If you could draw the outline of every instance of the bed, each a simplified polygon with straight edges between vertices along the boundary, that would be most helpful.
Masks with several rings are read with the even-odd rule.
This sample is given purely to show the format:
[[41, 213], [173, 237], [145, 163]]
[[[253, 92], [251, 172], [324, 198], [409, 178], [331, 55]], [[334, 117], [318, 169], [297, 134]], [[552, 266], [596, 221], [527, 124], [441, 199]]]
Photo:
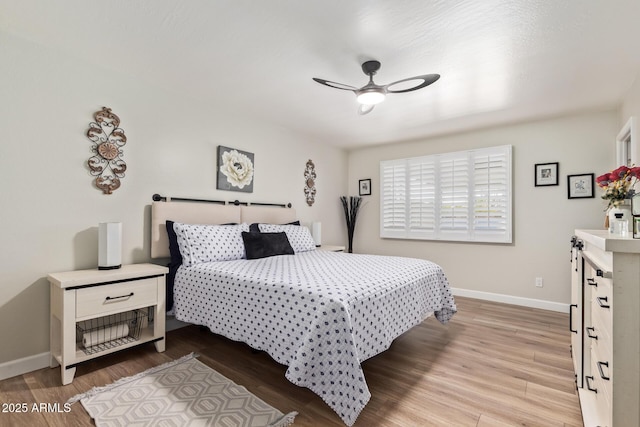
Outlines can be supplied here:
[[[296, 215], [294, 209], [251, 206], [221, 206], [175, 202], [155, 202], [152, 206], [152, 257], [169, 257], [169, 240], [176, 239], [183, 258], [180, 265], [173, 265], [173, 312], [178, 320], [206, 326], [213, 332], [266, 352], [277, 362], [287, 366], [286, 378], [296, 385], [309, 388], [326, 402], [341, 418], [346, 425], [352, 425], [371, 397], [361, 366], [362, 362], [388, 349], [394, 339], [433, 314], [442, 323], [448, 322], [457, 310], [443, 270], [431, 261], [411, 258], [340, 253], [316, 249], [305, 226], [295, 225]], [[270, 250], [276, 245], [275, 254], [263, 253], [266, 246]], [[285, 239], [292, 249], [278, 247]], [[260, 240], [258, 246], [248, 238]], [[275, 245], [265, 241], [278, 239]], [[168, 235], [172, 228], [176, 235]]]

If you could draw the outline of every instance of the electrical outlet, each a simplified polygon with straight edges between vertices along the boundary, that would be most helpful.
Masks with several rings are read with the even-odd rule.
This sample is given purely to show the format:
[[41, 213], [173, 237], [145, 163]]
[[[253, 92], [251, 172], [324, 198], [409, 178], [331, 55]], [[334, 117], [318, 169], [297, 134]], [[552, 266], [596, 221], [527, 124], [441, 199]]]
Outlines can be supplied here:
[[535, 286], [538, 287], [543, 287], [543, 278], [541, 277], [536, 277], [535, 280]]

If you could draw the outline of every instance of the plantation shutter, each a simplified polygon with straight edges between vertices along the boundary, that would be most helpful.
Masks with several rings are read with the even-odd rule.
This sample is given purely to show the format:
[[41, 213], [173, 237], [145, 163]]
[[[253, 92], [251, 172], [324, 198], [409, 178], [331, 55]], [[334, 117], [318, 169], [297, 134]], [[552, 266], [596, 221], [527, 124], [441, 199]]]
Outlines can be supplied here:
[[381, 181], [381, 195], [382, 193], [381, 208], [382, 213], [381, 220], [381, 235], [383, 229], [385, 237], [404, 237], [407, 226], [406, 195], [407, 166], [405, 160], [382, 162], [380, 169]]
[[503, 146], [475, 150], [380, 162], [381, 194], [381, 210], [380, 237], [419, 239], [452, 240], [510, 243], [512, 238], [511, 179], [511, 146]]
[[511, 177], [510, 160], [512, 150], [508, 150], [497, 150], [476, 156], [474, 166], [473, 227], [477, 236], [484, 236], [483, 240], [498, 241], [504, 237], [511, 241], [511, 190], [510, 185]]
[[439, 174], [441, 183], [440, 186], [440, 193], [441, 201], [439, 214], [440, 218], [440, 237], [456, 239], [465, 236], [469, 230], [469, 192], [470, 188], [469, 163], [468, 153], [463, 152], [461, 153], [453, 153], [438, 156], [440, 169]]
[[409, 172], [408, 176], [409, 184], [408, 200], [409, 232], [417, 236], [430, 237], [434, 235], [437, 226], [436, 217], [436, 164], [432, 159], [426, 158], [420, 158], [408, 161], [408, 168]]

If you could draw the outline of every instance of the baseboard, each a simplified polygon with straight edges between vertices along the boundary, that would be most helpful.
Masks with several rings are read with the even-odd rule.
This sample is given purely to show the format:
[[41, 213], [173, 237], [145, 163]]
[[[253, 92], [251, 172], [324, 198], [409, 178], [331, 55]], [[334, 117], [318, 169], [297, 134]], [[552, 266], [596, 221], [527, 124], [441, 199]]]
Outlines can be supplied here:
[[47, 367], [49, 367], [50, 359], [50, 353], [47, 352], [2, 363], [0, 365], [0, 380], [2, 380], [37, 370]]
[[491, 301], [542, 309], [559, 312], [569, 313], [569, 305], [567, 304], [560, 303], [543, 300], [533, 299], [493, 293], [456, 288], [451, 288], [453, 295]]

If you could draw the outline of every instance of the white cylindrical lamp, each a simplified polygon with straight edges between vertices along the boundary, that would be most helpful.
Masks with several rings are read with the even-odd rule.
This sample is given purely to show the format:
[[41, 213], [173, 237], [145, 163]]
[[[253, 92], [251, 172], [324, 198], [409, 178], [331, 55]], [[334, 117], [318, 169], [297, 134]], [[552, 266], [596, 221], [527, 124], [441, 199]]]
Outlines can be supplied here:
[[320, 247], [321, 245], [321, 222], [314, 222], [310, 225], [312, 225], [311, 229], [311, 233], [314, 241], [316, 245], [316, 247]]
[[103, 223], [99, 223], [99, 250], [98, 269], [103, 270], [116, 269], [120, 268], [122, 264], [121, 260], [122, 252], [122, 223], [118, 222], [105, 222]]

